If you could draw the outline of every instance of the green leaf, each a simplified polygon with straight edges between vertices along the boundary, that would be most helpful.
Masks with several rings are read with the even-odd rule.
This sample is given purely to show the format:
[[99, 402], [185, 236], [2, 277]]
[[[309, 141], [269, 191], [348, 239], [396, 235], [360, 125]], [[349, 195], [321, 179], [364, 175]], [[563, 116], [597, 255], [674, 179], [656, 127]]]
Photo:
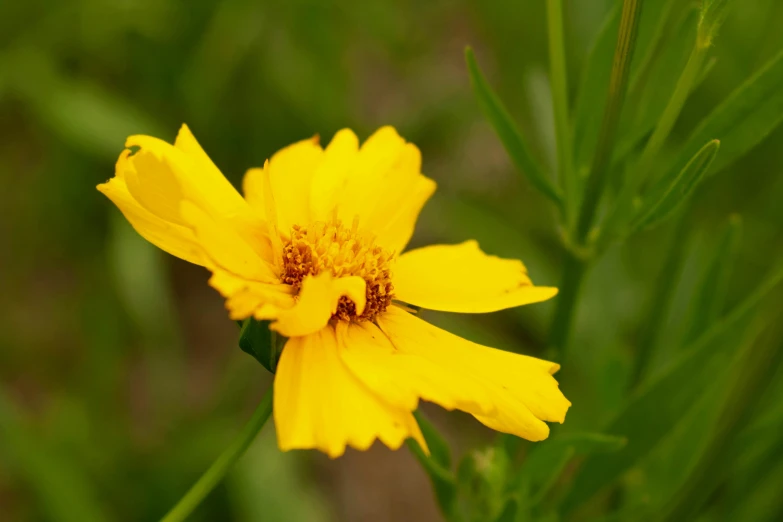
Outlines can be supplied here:
[[589, 457], [577, 474], [572, 487], [562, 505], [566, 512], [573, 510], [615, 480], [648, 454], [670, 431], [713, 379], [713, 366], [735, 352], [740, 344], [745, 324], [761, 301], [783, 280], [783, 267], [778, 267], [752, 294], [703, 334], [653, 379], [644, 384], [629, 400], [606, 431], [628, 437], [628, 445], [620, 451], [599, 457]]
[[[627, 110], [621, 122], [621, 131], [614, 157], [615, 162], [623, 160], [636, 147], [640, 145], [645, 138], [649, 137], [662, 115], [677, 86], [680, 77], [687, 64], [694, 43], [698, 13], [697, 9], [687, 9], [671, 21], [662, 45], [653, 61], [651, 60], [646, 70], [635, 77], [631, 85], [629, 104], [633, 110]], [[705, 76], [704, 70], [691, 87], [691, 92]]]
[[277, 364], [285, 342], [285, 338], [270, 330], [268, 321], [258, 321], [252, 318], [244, 320], [240, 334], [239, 345], [242, 350], [252, 356], [266, 368], [270, 372], [275, 373]]
[[716, 172], [731, 164], [758, 144], [776, 128], [783, 120], [783, 91], [780, 87], [783, 83], [783, 51], [778, 54], [759, 71], [738, 88], [703, 120], [686, 141], [681, 152], [665, 172], [679, 172], [707, 140], [720, 139], [722, 152], [719, 158], [714, 164], [710, 172]]
[[467, 66], [473, 89], [482, 110], [497, 134], [517, 169], [527, 177], [531, 184], [558, 205], [562, 205], [562, 196], [559, 191], [544, 174], [541, 168], [531, 155], [518, 128], [498, 97], [492, 90], [479, 68], [472, 49], [468, 47], [465, 52]]
[[699, 45], [706, 47], [710, 46], [714, 37], [725, 18], [729, 0], [703, 0], [701, 10], [699, 28]]
[[612, 68], [612, 62], [611, 58], [616, 44], [620, 13], [619, 5], [616, 5], [607, 16], [590, 50], [580, 86], [574, 112], [574, 143], [575, 166], [580, 177], [586, 177], [598, 139], [598, 133], [607, 99], [609, 82]]
[[448, 444], [441, 434], [418, 409], [414, 414], [431, 454], [431, 458], [444, 468], [450, 469], [451, 465], [451, 452]]
[[739, 215], [732, 215], [719, 241], [709, 266], [704, 270], [705, 275], [693, 307], [694, 315], [690, 322], [690, 329], [685, 342], [691, 342], [719, 317], [725, 304], [728, 287], [731, 278], [735, 260], [739, 252], [742, 223]]
[[663, 178], [650, 189], [649, 195], [644, 198], [645, 202], [637, 215], [639, 216], [631, 227], [631, 234], [656, 225], [668, 218], [690, 195], [701, 180], [713, 161], [720, 147], [720, 141], [712, 140], [701, 148], [675, 179]]
[[666, 322], [681, 275], [681, 269], [684, 259], [689, 230], [687, 223], [687, 213], [681, 211], [672, 225], [673, 232], [669, 242], [667, 255], [658, 273], [658, 280], [644, 316], [647, 318], [639, 336], [631, 374], [631, 386], [636, 386], [645, 375], [647, 368], [655, 353], [666, 326]]
[[766, 328], [766, 335], [759, 335], [754, 331], [755, 341], [747, 344], [730, 365], [732, 375], [726, 388], [719, 421], [701, 458], [668, 507], [663, 511], [666, 515], [661, 519], [666, 522], [677, 522], [681, 520], [693, 520], [701, 508], [720, 485], [721, 479], [729, 473], [733, 462], [731, 447], [741, 429], [748, 424], [757, 410], [758, 403], [765, 397], [783, 358], [783, 347], [780, 340], [781, 327], [779, 323], [774, 323]]

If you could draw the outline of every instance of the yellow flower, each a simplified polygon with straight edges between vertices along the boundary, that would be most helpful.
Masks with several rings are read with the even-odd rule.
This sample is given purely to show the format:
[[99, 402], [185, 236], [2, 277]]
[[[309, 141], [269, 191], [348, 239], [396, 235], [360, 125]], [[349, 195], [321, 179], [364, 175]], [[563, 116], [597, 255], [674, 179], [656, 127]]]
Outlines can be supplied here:
[[115, 177], [97, 188], [112, 200], [141, 235], [165, 251], [212, 271], [210, 284], [224, 296], [232, 319], [270, 320], [272, 329], [287, 337], [274, 380], [274, 416], [280, 449], [318, 448], [333, 457], [343, 454], [347, 445], [364, 451], [377, 439], [395, 450], [410, 436], [427, 448], [412, 413], [421, 399], [468, 412], [493, 429], [536, 441], [548, 437], [547, 421], [563, 422], [569, 404], [553, 376], [558, 364], [474, 344], [422, 321], [406, 305], [459, 313], [483, 313], [546, 300], [557, 294], [555, 288], [533, 286], [522, 262], [485, 255], [474, 240], [455, 245], [436, 245], [404, 252], [421, 208], [435, 190], [435, 183], [420, 173], [421, 155], [415, 145], [405, 142], [392, 127], [381, 128], [361, 145], [352, 130], [340, 130], [324, 150], [315, 139], [298, 142], [276, 153], [262, 168], [248, 170], [243, 183], [244, 199], [228, 182], [195, 139], [186, 125], [182, 127], [173, 145], [149, 136], [130, 136], [124, 150], [117, 161]]

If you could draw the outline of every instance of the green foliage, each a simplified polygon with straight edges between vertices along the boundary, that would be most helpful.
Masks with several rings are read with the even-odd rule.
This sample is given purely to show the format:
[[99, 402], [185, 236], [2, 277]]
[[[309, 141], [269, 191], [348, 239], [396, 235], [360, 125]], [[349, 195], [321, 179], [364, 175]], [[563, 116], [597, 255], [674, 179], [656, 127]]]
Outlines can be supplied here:
[[452, 464], [451, 457], [451, 451], [449, 445], [440, 433], [420, 411], [416, 411], [414, 414], [427, 444], [432, 458], [441, 468], [450, 469]]
[[768, 277], [753, 293], [720, 321], [713, 324], [662, 371], [630, 397], [624, 408], [607, 428], [608, 432], [618, 434], [627, 438], [628, 444], [626, 448], [610, 456], [588, 459], [574, 480], [574, 485], [564, 503], [564, 510], [569, 511], [609, 485], [649, 452], [672, 428], [699, 396], [707, 390], [714, 377], [716, 368], [725, 367], [737, 350], [742, 346], [744, 326], [755, 311], [760, 302], [783, 280], [783, 270], [779, 269]]
[[[407, 439], [406, 444], [429, 477], [432, 485], [436, 500], [444, 516], [448, 519], [453, 519], [456, 515], [457, 482], [452, 471], [446, 467], [442, 466], [437, 459], [437, 453], [426, 454], [422, 447], [415, 440]], [[434, 439], [433, 443], [437, 446], [440, 443]], [[427, 440], [428, 446], [431, 441]]]
[[783, 79], [783, 51], [773, 58], [755, 74], [736, 89], [701, 122], [682, 145], [681, 151], [666, 170], [668, 172], [681, 169], [707, 140], [718, 139], [721, 143], [721, 154], [713, 168], [714, 173], [721, 170], [748, 152], [772, 132], [783, 120], [783, 94], [779, 87]]
[[527, 176], [532, 185], [557, 204], [562, 204], [562, 195], [544, 175], [541, 168], [532, 157], [522, 135], [496, 95], [492, 91], [477, 63], [472, 49], [468, 47], [465, 52], [465, 57], [473, 88], [482, 110], [492, 125], [510, 157], [521, 173]]
[[252, 356], [266, 368], [270, 372], [274, 374], [281, 354], [286, 341], [286, 339], [269, 328], [269, 321], [259, 321], [253, 318], [248, 318], [242, 322], [240, 331], [239, 346], [242, 350]]
[[720, 145], [719, 140], [713, 140], [705, 145], [690, 161], [679, 174], [676, 178], [669, 180], [662, 179], [655, 189], [650, 190], [649, 195], [645, 196], [645, 202], [638, 211], [638, 218], [631, 225], [632, 233], [643, 229], [652, 227], [669, 218], [688, 198], [695, 189], [717, 155]]

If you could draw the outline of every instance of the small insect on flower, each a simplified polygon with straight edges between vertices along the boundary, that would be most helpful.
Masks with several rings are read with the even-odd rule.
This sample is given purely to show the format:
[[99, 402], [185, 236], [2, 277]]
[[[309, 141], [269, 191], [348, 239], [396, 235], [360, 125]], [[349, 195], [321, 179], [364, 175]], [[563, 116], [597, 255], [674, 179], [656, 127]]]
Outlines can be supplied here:
[[300, 141], [274, 154], [264, 167], [248, 170], [243, 181], [244, 199], [219, 171], [184, 124], [173, 145], [149, 136], [131, 136], [121, 154], [114, 178], [97, 188], [111, 199], [141, 236], [171, 254], [211, 270], [210, 284], [224, 296], [231, 318], [269, 320], [271, 328], [288, 338], [279, 360], [274, 382], [274, 416], [280, 449], [318, 448], [332, 457], [343, 454], [347, 445], [364, 451], [377, 439], [395, 450], [410, 436], [427, 448], [413, 414], [420, 399], [469, 413], [488, 427], [535, 441], [545, 439], [550, 431], [545, 421], [563, 422], [569, 404], [552, 375], [560, 368], [557, 364], [472, 343], [429, 324], [417, 317], [406, 304], [428, 309], [462, 313], [484, 313], [546, 300], [556, 295], [556, 288], [533, 286], [522, 262], [483, 254], [475, 240], [453, 245], [435, 245], [404, 252], [422, 207], [435, 190], [435, 183], [420, 173], [421, 157], [418, 147], [404, 141], [392, 127], [381, 128], [362, 144], [351, 130], [340, 130], [324, 150], [315, 139]]

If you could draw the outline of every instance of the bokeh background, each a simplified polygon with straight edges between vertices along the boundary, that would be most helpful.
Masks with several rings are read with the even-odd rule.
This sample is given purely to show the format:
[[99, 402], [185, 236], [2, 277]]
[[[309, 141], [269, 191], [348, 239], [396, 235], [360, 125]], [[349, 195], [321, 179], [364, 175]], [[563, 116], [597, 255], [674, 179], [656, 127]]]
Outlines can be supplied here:
[[[423, 170], [440, 188], [422, 214], [412, 245], [477, 238], [486, 252], [523, 259], [537, 284], [558, 285], [562, 251], [554, 211], [514, 168], [476, 103], [463, 60], [464, 45], [472, 44], [488, 78], [533, 145], [536, 157], [551, 170], [555, 159], [544, 2], [529, 0], [451, 1], [320, 1], [29, 0], [0, 2], [0, 446], [0, 521], [154, 521], [166, 512], [237, 433], [272, 380], [264, 368], [237, 347], [238, 329], [224, 313], [222, 299], [206, 285], [208, 272], [162, 253], [139, 238], [95, 186], [109, 178], [127, 135], [144, 132], [172, 141], [181, 123], [187, 122], [211, 158], [233, 182], [286, 144], [318, 134], [325, 143], [339, 128], [352, 127], [363, 138], [388, 123], [423, 150]], [[728, 304], [740, 300], [781, 257], [783, 233], [783, 129], [778, 129], [748, 154], [725, 168], [699, 187], [689, 213], [682, 273], [660, 274], [673, 232], [665, 226], [609, 251], [590, 273], [579, 308], [571, 359], [559, 377], [573, 406], [563, 430], [600, 431], [626, 398], [633, 357], [654, 290], [666, 276], [678, 277], [674, 301], [661, 332], [654, 367], [663, 366], [688, 334], [690, 304], [720, 233], [733, 213], [742, 217], [743, 239], [728, 291]], [[315, 452], [279, 453], [270, 424], [239, 465], [196, 513], [192, 520], [337, 521], [438, 521], [428, 479], [405, 448], [395, 453], [378, 446], [333, 461]], [[782, 48], [783, 3], [776, 0], [736, 1], [711, 53], [717, 60], [688, 102], [671, 141], [682, 139], [710, 110]], [[461, 317], [429, 313], [426, 318], [477, 342], [541, 356], [553, 307], [548, 303], [488, 315]], [[708, 419], [674, 431], [672, 440], [629, 472], [627, 494], [643, 504], [670, 497], [694, 449], [704, 442], [711, 411], [709, 396], [699, 414]], [[783, 411], [769, 413], [773, 429], [750, 446], [768, 464], [760, 481], [720, 494], [739, 495], [747, 516], [725, 520], [775, 520], [783, 511], [780, 431]], [[569, 71], [574, 95], [591, 45], [614, 1], [572, 0], [566, 4]], [[492, 440], [492, 435], [465, 415], [425, 408], [460, 455]], [[763, 312], [770, 321], [779, 320], [783, 307], [779, 290]]]

